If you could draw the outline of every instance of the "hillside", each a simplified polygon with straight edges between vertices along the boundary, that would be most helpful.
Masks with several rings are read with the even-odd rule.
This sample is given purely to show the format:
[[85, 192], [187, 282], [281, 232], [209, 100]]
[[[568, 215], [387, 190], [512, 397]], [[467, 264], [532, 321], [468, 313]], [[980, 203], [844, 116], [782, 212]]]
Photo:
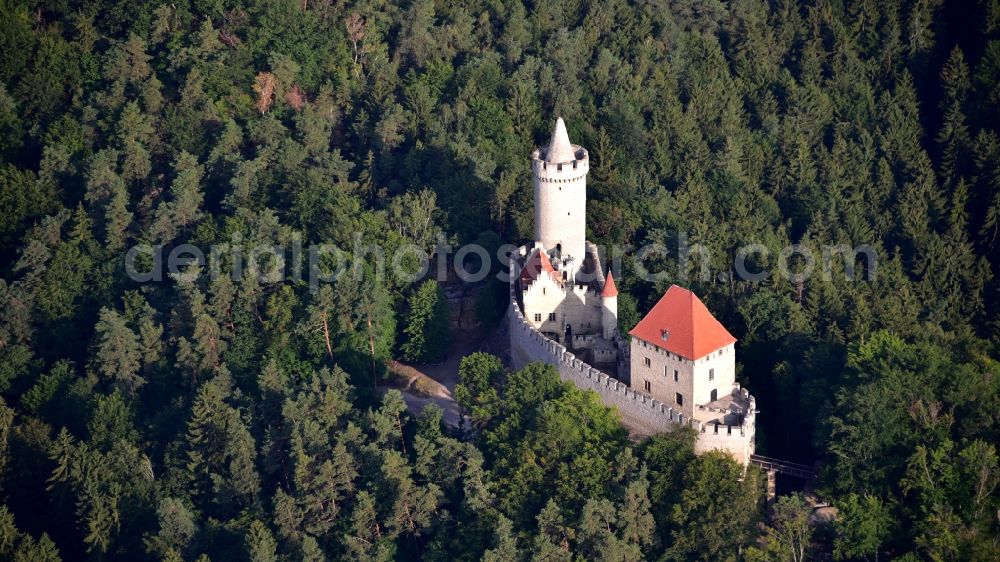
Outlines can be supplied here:
[[[0, 0], [0, 560], [487, 560], [491, 561], [620, 560], [996, 560], [1000, 555], [1000, 281], [1000, 5], [995, 1], [746, 0], [468, 1], [173, 0]], [[534, 364], [513, 373], [486, 353], [463, 358], [456, 396], [469, 424], [448, 429], [432, 407], [413, 417], [399, 392], [382, 393], [391, 360], [440, 363], [451, 339], [443, 288], [421, 276], [423, 254], [432, 269], [455, 265], [440, 247], [478, 244], [490, 253], [534, 238], [530, 152], [547, 142], [557, 115], [589, 154], [587, 239], [618, 252], [618, 326], [626, 333], [674, 283], [692, 289], [737, 340], [737, 380], [757, 397], [757, 452], [821, 468], [816, 492], [840, 510], [834, 524], [809, 526], [809, 509], [796, 494], [766, 507], [764, 475], [721, 454], [693, 455], [693, 435], [681, 430], [636, 444], [595, 396], [560, 382], [555, 370]], [[479, 287], [476, 312], [488, 330], [504, 316], [508, 284], [489, 276]], [[862, 252], [845, 260], [821, 258], [844, 249]], [[503, 272], [502, 260], [491, 260], [484, 272]]]

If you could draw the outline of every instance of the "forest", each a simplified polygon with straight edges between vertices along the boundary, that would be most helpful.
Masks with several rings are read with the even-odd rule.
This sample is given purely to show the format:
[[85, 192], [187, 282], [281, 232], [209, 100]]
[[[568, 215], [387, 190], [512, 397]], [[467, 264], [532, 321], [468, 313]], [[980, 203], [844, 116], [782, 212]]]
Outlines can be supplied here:
[[[302, 560], [551, 562], [560, 561], [996, 561], [1000, 556], [1000, 5], [996, 0], [402, 0], [0, 0], [0, 559], [23, 561], [87, 560], [252, 561]], [[691, 288], [737, 338], [738, 380], [758, 398], [757, 452], [819, 467], [816, 494], [839, 510], [833, 522], [814, 526], [801, 494], [765, 505], [765, 474], [719, 453], [693, 455], [694, 433], [680, 430], [636, 443], [621, 427], [616, 413], [540, 364], [510, 372], [497, 356], [479, 352], [462, 359], [456, 396], [470, 423], [452, 429], [433, 406], [413, 416], [397, 390], [384, 391], [390, 360], [438, 361], [450, 336], [437, 282], [375, 275], [371, 258], [354, 256], [349, 266], [365, 274], [311, 287], [308, 280], [178, 274], [143, 284], [128, 276], [124, 256], [134, 246], [327, 244], [347, 251], [359, 238], [388, 252], [411, 244], [431, 252], [440, 238], [492, 248], [533, 238], [531, 150], [545, 143], [556, 116], [565, 118], [572, 140], [590, 150], [588, 238], [602, 245], [700, 244], [709, 250], [709, 275], [670, 254], [643, 265], [669, 273], [649, 282], [628, 253], [617, 276], [622, 331], [630, 329], [672, 282]], [[777, 274], [782, 247], [871, 246], [878, 258], [874, 275], [849, 275], [847, 265], [796, 280]], [[733, 256], [748, 243], [771, 249], [751, 269], [776, 273], [754, 283], [732, 275]], [[507, 285], [489, 281], [476, 310], [486, 328], [503, 318]]]

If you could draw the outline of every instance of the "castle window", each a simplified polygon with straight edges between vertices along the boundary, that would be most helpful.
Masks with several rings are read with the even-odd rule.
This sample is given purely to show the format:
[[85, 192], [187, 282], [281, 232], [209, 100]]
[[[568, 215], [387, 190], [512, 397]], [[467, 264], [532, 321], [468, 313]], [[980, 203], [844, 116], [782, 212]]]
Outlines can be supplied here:
[[647, 393], [650, 393], [651, 391], [651, 386], [650, 381], [646, 380], [645, 382], [644, 380], [644, 388]]
[[538, 314], [535, 314], [534, 317], [536, 322], [541, 322], [542, 316], [539, 312]]
[[676, 405], [683, 406], [683, 395], [680, 393], [676, 393], [675, 398]]
[[546, 293], [546, 288], [543, 287], [543, 295], [547, 294]]
[[662, 330], [661, 331], [661, 340], [666, 342], [669, 336], [669, 331], [665, 329], [664, 329]]
[[711, 368], [709, 371], [709, 381], [713, 381], [715, 373], [714, 372], [714, 368]]
[[646, 367], [650, 367], [651, 366], [651, 362], [650, 358], [647, 357], [643, 359]]
[[556, 321], [556, 313], [549, 313], [548, 318], [549, 321]]
[[675, 382], [679, 381], [679, 371], [675, 369], [673, 374], [674, 380]]

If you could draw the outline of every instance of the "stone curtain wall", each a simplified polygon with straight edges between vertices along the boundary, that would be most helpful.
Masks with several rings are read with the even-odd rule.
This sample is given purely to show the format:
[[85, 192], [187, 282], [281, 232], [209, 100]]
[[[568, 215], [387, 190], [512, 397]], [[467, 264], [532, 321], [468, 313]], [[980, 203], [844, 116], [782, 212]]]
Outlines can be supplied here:
[[562, 380], [574, 383], [578, 388], [592, 390], [597, 393], [605, 405], [618, 408], [624, 424], [636, 433], [649, 434], [670, 430], [674, 425], [691, 421], [672, 409], [643, 395], [635, 393], [623, 383], [577, 358], [562, 345], [545, 337], [525, 321], [515, 300], [511, 300], [508, 316], [510, 325], [512, 368], [519, 369], [532, 362], [541, 362], [556, 366]]
[[[755, 403], [745, 389], [736, 389], [750, 400], [750, 408], [741, 425], [705, 424], [683, 415], [669, 406], [634, 391], [625, 384], [579, 359], [562, 345], [544, 336], [526, 321], [518, 304], [516, 296], [516, 277], [512, 276], [507, 316], [510, 338], [510, 355], [513, 369], [520, 369], [532, 362], [546, 363], [556, 367], [562, 380], [571, 382], [579, 388], [595, 391], [606, 406], [618, 408], [623, 423], [633, 434], [648, 435], [671, 430], [679, 425], [689, 425], [699, 433], [695, 451], [699, 453], [715, 449], [727, 450], [741, 463], [747, 464], [754, 448]], [[510, 271], [520, 271], [512, 255]]]

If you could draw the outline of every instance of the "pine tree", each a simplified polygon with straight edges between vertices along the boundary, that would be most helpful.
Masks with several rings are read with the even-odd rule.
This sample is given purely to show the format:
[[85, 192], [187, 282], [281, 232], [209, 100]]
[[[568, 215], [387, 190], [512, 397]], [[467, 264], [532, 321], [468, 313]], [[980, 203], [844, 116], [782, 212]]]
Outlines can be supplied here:
[[347, 496], [354, 491], [354, 481], [358, 476], [354, 460], [343, 443], [339, 443], [334, 450], [332, 459], [320, 460], [305, 451], [300, 437], [296, 435], [292, 440], [291, 458], [294, 463], [293, 479], [295, 486], [297, 517], [302, 530], [306, 533], [315, 537], [323, 537], [337, 521]]
[[496, 525], [494, 548], [487, 550], [483, 555], [482, 562], [519, 562], [522, 558], [521, 553], [517, 546], [517, 542], [514, 534], [512, 521], [501, 515]]
[[147, 540], [147, 548], [162, 553], [175, 552], [180, 560], [180, 554], [187, 551], [198, 530], [194, 516], [183, 502], [175, 498], [167, 497], [160, 501], [157, 511], [157, 516], [159, 523], [159, 530], [156, 536]]
[[100, 319], [95, 328], [97, 336], [97, 351], [96, 358], [98, 371], [106, 378], [113, 380], [123, 391], [134, 398], [136, 392], [146, 381], [138, 374], [141, 363], [141, 347], [137, 336], [127, 325], [124, 318], [116, 311], [105, 307], [100, 310]]
[[144, 180], [148, 177], [152, 169], [151, 157], [147, 147], [154, 136], [154, 129], [148, 118], [144, 115], [136, 102], [128, 102], [123, 110], [118, 125], [117, 133], [122, 153], [121, 174], [122, 179], [128, 183]]
[[401, 454], [393, 450], [387, 450], [381, 456], [380, 493], [379, 506], [386, 510], [386, 530], [394, 536], [402, 534], [413, 536], [421, 535], [431, 523], [433, 514], [437, 510], [441, 497], [439, 488], [433, 483], [422, 486], [417, 484], [412, 477], [412, 469]]
[[8, 407], [4, 399], [0, 396], [0, 475], [3, 475], [9, 462], [9, 439], [14, 420], [15, 413], [14, 409]]
[[551, 499], [537, 516], [538, 528], [538, 533], [534, 540], [532, 562], [568, 562], [573, 558], [569, 546], [570, 537], [573, 537], [573, 531], [566, 526], [557, 504]]
[[442, 287], [435, 280], [427, 280], [417, 290], [410, 299], [410, 305], [404, 333], [407, 338], [401, 348], [403, 355], [407, 360], [428, 363], [442, 360], [450, 343], [449, 324], [449, 311], [446, 296]]
[[192, 406], [192, 413], [187, 425], [186, 445], [187, 466], [192, 494], [196, 499], [203, 500], [209, 498], [213, 483], [219, 478], [226, 464], [229, 435], [229, 425], [236, 413], [224, 402], [229, 393], [229, 381], [220, 376], [203, 384], [199, 389]]
[[321, 342], [328, 358], [331, 363], [334, 359], [333, 340], [334, 336], [333, 331], [335, 297], [333, 288], [329, 285], [322, 285], [314, 295], [311, 304], [307, 307], [308, 318], [307, 323], [300, 329], [311, 338]]
[[627, 560], [631, 562], [638, 559], [625, 552], [615, 533], [616, 511], [614, 505], [609, 500], [592, 498], [585, 503], [577, 531], [577, 542], [579, 546], [579, 551], [587, 560], [599, 560], [607, 562], [614, 560]]
[[270, 531], [265, 524], [259, 521], [255, 520], [250, 525], [247, 531], [245, 539], [247, 558], [250, 562], [277, 562], [278, 558], [277, 553], [277, 545]]
[[257, 448], [254, 440], [238, 412], [234, 409], [228, 412], [229, 416], [226, 439], [226, 461], [212, 477], [215, 503], [227, 510], [235, 510], [256, 505], [260, 488], [260, 479], [256, 468]]
[[173, 240], [179, 233], [183, 233], [200, 219], [202, 214], [201, 207], [204, 198], [201, 189], [203, 169], [198, 163], [196, 158], [187, 152], [181, 152], [175, 160], [173, 165], [175, 176], [170, 187], [171, 200], [161, 203], [156, 211], [153, 223], [150, 228], [152, 239], [162, 243], [167, 243]]
[[618, 524], [621, 529], [621, 536], [625, 552], [623, 556], [632, 556], [634, 560], [643, 560], [658, 544], [658, 539], [655, 533], [655, 521], [652, 514], [652, 508], [649, 496], [649, 484], [645, 467], [628, 485], [625, 490], [625, 496], [618, 513]]
[[119, 151], [112, 149], [103, 149], [91, 159], [84, 199], [100, 222], [97, 226], [103, 226], [106, 251], [112, 252], [121, 249], [127, 236], [129, 226], [132, 220], [132, 215], [128, 208], [129, 200], [125, 181], [118, 173]]
[[368, 491], [361, 491], [357, 495], [353, 512], [351, 528], [345, 537], [348, 551], [353, 559], [364, 561], [379, 562], [387, 562], [393, 559], [394, 551], [394, 545], [385, 535], [386, 531], [377, 511], [375, 499]]
[[109, 450], [120, 440], [134, 445], [138, 440], [138, 433], [132, 420], [133, 414], [119, 392], [116, 391], [107, 396], [97, 395], [95, 399], [95, 405], [87, 425], [90, 436], [90, 443], [104, 450]]
[[0, 557], [17, 562], [59, 562], [61, 558], [55, 545], [45, 532], [36, 540], [29, 534], [20, 532], [17, 528], [13, 516], [5, 505], [0, 505]]

